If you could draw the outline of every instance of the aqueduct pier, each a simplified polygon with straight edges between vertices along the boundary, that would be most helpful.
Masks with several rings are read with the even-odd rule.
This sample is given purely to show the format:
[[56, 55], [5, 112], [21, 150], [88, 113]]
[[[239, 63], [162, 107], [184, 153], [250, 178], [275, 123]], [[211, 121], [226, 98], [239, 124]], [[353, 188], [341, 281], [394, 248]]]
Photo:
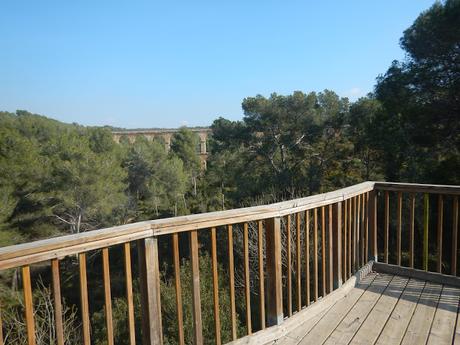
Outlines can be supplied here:
[[[116, 131], [112, 131], [113, 139], [118, 143], [125, 138], [130, 142], [133, 143], [137, 137], [142, 136], [146, 138], [147, 140], [152, 141], [156, 139], [159, 139], [163, 141], [167, 150], [169, 151], [171, 145], [171, 141], [174, 134], [178, 132], [181, 129], [175, 128], [170, 129], [158, 128], [153, 129], [128, 130]], [[208, 138], [211, 134], [212, 130], [208, 127], [195, 127], [191, 128], [186, 128], [195, 133], [199, 136], [200, 140], [199, 147], [196, 148], [197, 154], [199, 154], [202, 164], [205, 169], [206, 165], [206, 161], [208, 153], [207, 148], [207, 142]]]

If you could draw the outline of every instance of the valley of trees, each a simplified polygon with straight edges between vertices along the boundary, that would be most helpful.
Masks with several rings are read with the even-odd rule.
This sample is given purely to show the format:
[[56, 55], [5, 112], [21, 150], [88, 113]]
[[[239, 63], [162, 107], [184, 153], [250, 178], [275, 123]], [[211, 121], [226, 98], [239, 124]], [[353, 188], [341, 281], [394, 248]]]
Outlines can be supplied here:
[[[166, 151], [163, 143], [140, 138], [134, 143], [113, 141], [109, 128], [86, 127], [75, 124], [66, 124], [24, 111], [14, 113], [0, 112], [0, 247], [61, 235], [77, 233], [131, 222], [254, 205], [321, 193], [368, 180], [379, 180], [460, 185], [460, 0], [447, 0], [435, 4], [425, 12], [405, 31], [400, 43], [406, 54], [406, 60], [393, 62], [386, 72], [377, 78], [374, 92], [352, 103], [330, 90], [306, 93], [297, 91], [290, 95], [253, 96], [243, 99], [244, 117], [240, 122], [219, 118], [212, 124], [213, 135], [208, 144], [210, 154], [206, 170], [202, 172], [196, 150], [199, 138], [184, 127], [173, 138], [170, 152]], [[6, 344], [26, 344], [20, 328], [10, 326], [20, 321], [21, 297], [18, 291], [20, 283], [16, 270], [1, 272], [1, 290], [3, 310], [4, 334], [9, 334]], [[169, 344], [176, 344], [174, 293], [168, 240], [161, 244], [164, 269], [162, 292], [165, 340]], [[122, 278], [122, 250], [113, 250], [111, 254], [116, 329], [117, 343], [124, 344], [128, 342]], [[78, 293], [71, 288], [79, 285], [75, 258], [68, 258], [62, 262], [66, 269], [62, 280], [67, 288], [65, 318], [70, 330], [79, 328]], [[90, 274], [91, 304], [94, 344], [105, 344], [103, 300], [101, 287], [97, 281], [101, 269], [95, 269]], [[203, 235], [200, 259], [202, 263], [201, 289], [210, 295], [211, 274], [209, 260], [209, 238]], [[50, 296], [46, 267], [38, 267], [34, 273], [36, 299], [45, 305]], [[184, 236], [181, 240], [183, 282], [189, 280], [190, 268], [187, 258], [187, 240]], [[228, 287], [221, 283], [221, 309], [229, 310]], [[213, 339], [212, 317], [204, 317], [205, 339]], [[230, 340], [230, 319], [222, 314], [223, 340]], [[44, 325], [42, 344], [55, 344], [52, 334]], [[101, 267], [100, 253], [89, 257], [92, 267]], [[80, 334], [72, 331], [66, 344], [78, 344]], [[46, 308], [37, 306], [38, 319], [47, 320]], [[191, 322], [190, 310], [185, 310], [186, 324]], [[191, 295], [184, 295], [184, 305], [190, 305]], [[203, 310], [212, 310], [209, 297], [207, 306], [204, 301]], [[238, 296], [238, 310], [243, 308], [242, 296]], [[220, 268], [224, 273], [227, 264], [223, 261]]]

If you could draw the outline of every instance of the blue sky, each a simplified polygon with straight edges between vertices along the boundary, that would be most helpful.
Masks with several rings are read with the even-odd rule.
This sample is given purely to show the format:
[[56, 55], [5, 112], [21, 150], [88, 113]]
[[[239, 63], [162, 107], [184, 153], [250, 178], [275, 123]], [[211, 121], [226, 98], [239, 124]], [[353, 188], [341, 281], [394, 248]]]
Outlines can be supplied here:
[[273, 92], [288, 94], [297, 89], [306, 92], [330, 89], [353, 100], [372, 90], [377, 76], [385, 72], [393, 60], [405, 57], [398, 43], [403, 31], [410, 26], [420, 12], [430, 7], [435, 1], [419, 0], [283, 1], [279, 0], [251, 1], [93, 1], [1, 0], [0, 5], [0, 110], [12, 111], [23, 109], [67, 122], [76, 122], [86, 125], [111, 125], [129, 128], [140, 127], [167, 127], [208, 125], [219, 116], [237, 120], [242, 118], [241, 102], [243, 98], [260, 94], [268, 96]]

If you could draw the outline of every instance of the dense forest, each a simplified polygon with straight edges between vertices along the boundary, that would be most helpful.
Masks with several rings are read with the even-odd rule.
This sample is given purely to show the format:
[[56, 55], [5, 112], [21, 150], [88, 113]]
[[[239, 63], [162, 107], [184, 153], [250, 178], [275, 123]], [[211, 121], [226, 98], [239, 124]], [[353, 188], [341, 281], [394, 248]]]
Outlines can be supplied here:
[[[22, 110], [15, 113], [0, 112], [0, 247], [66, 234], [72, 234], [132, 222], [260, 204], [324, 192], [368, 180], [379, 180], [460, 185], [460, 0], [436, 2], [430, 9], [422, 13], [404, 33], [400, 43], [406, 54], [404, 61], [394, 61], [385, 73], [377, 77], [374, 91], [354, 103], [330, 90], [306, 93], [297, 91], [290, 95], [251, 96], [242, 100], [244, 117], [240, 122], [219, 118], [212, 125], [212, 136], [208, 144], [210, 153], [206, 170], [201, 170], [196, 148], [200, 139], [185, 127], [174, 135], [169, 153], [162, 142], [139, 138], [134, 142], [114, 143], [109, 127], [89, 127], [63, 123]], [[8, 306], [3, 312], [4, 334], [8, 334], [7, 343], [26, 344], [19, 327], [21, 298], [15, 291], [20, 284], [17, 271], [2, 272], [2, 304]], [[165, 259], [165, 275], [162, 280], [165, 343], [176, 343], [174, 292], [170, 278], [169, 262]], [[37, 306], [38, 327], [44, 334], [41, 344], [54, 344], [55, 340], [44, 324], [48, 316], [45, 312], [50, 293], [43, 268], [36, 268], [36, 297], [44, 306]], [[91, 303], [94, 344], [104, 344], [104, 315], [100, 287], [94, 285]], [[70, 330], [67, 344], [79, 344], [78, 295], [68, 290], [65, 321]], [[121, 281], [112, 281], [117, 335], [121, 344], [126, 341], [125, 310]], [[202, 292], [210, 294], [211, 274], [208, 254], [204, 248], [201, 259]], [[223, 340], [230, 340], [230, 322], [227, 315], [222, 315]], [[69, 288], [78, 280], [75, 268], [62, 279]], [[212, 316], [204, 317], [205, 334], [213, 334]], [[183, 282], [190, 281], [190, 266], [184, 255]], [[221, 284], [223, 310], [229, 304], [226, 284]], [[100, 254], [88, 259], [100, 267]], [[112, 254], [114, 263], [122, 259], [122, 252]], [[75, 258], [68, 258], [64, 265], [75, 266]], [[211, 309], [211, 298], [203, 298], [209, 305], [204, 304], [203, 309]], [[186, 323], [191, 323], [190, 310], [185, 310]], [[184, 305], [190, 306], [190, 296], [184, 296]], [[164, 251], [170, 243], [163, 243]]]

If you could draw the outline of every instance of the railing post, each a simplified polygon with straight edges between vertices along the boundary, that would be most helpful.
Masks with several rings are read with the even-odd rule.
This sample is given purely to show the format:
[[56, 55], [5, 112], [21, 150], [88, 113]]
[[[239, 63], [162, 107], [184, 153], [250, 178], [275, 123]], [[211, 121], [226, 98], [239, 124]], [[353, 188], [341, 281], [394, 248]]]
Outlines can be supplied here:
[[338, 202], [333, 205], [333, 236], [332, 240], [333, 248], [333, 288], [336, 289], [342, 286], [342, 281], [342, 226], [342, 202]]
[[139, 261], [140, 283], [141, 304], [142, 314], [142, 345], [163, 345], [162, 336], [161, 309], [160, 292], [160, 273], [158, 255], [158, 238], [156, 237], [147, 238], [142, 240], [138, 240], [138, 253]]
[[370, 239], [370, 251], [369, 260], [378, 261], [377, 237], [377, 192], [375, 189], [370, 192], [369, 197], [368, 210], [369, 218], [368, 216], [369, 221]]
[[281, 250], [281, 237], [280, 218], [276, 216], [275, 218], [267, 219], [266, 224], [266, 255], [267, 277], [267, 304], [268, 324], [269, 326], [282, 324], [283, 320], [283, 307], [282, 284], [282, 273]]

